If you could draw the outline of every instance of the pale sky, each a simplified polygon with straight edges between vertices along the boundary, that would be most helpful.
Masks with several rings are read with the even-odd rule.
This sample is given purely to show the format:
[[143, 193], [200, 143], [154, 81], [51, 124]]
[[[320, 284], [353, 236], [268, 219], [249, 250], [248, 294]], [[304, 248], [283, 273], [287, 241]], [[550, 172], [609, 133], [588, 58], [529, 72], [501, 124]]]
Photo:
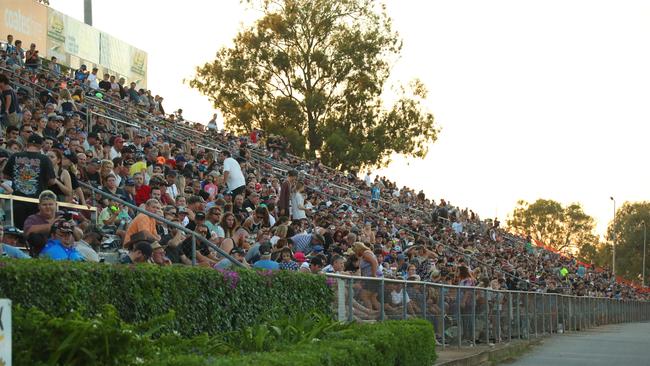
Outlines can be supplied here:
[[[650, 135], [650, 47], [650, 1], [618, 0], [487, 1], [483, 0], [409, 1], [388, 0], [388, 11], [404, 41], [403, 53], [392, 73], [396, 81], [407, 82], [414, 77], [422, 78], [430, 92], [427, 104], [443, 131], [425, 159], [398, 159], [381, 173], [403, 185], [424, 190], [429, 197], [446, 199], [457, 205], [473, 209], [485, 218], [498, 215], [503, 221], [518, 199], [533, 201], [539, 197], [558, 200], [563, 203], [581, 202], [587, 213], [597, 218], [599, 233], [603, 233], [613, 214], [612, 194], [620, 205], [625, 201], [646, 200], [650, 177], [650, 169], [645, 169], [646, 141]], [[93, 25], [148, 52], [148, 87], [165, 98], [167, 112], [182, 106], [187, 119], [207, 122], [214, 112], [207, 98], [183, 84], [182, 79], [191, 77], [195, 67], [212, 59], [219, 48], [229, 44], [241, 26], [255, 18], [237, 0], [164, 2], [154, 1], [94, 0]], [[83, 0], [50, 0], [52, 8], [83, 20]]]

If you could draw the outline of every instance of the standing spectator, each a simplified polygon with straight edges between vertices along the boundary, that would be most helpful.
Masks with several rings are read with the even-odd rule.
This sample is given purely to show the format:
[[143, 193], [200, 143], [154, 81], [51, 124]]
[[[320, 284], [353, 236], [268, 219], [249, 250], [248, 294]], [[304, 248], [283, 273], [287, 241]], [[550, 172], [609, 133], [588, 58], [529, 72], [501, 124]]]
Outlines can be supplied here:
[[283, 182], [280, 190], [280, 194], [278, 202], [279, 217], [286, 216], [290, 216], [290, 201], [291, 197], [292, 187], [297, 177], [298, 173], [296, 170], [289, 170], [287, 179]]
[[32, 43], [31, 42], [30, 48], [26, 53], [25, 66], [33, 71], [36, 71], [40, 65], [39, 52], [36, 48], [36, 44]]
[[11, 86], [8, 78], [4, 74], [0, 74], [0, 91], [2, 92], [1, 107], [1, 112], [0, 116], [2, 116], [6, 126], [12, 126], [16, 127], [20, 124], [19, 114], [21, 110], [20, 109], [17, 96], [15, 92]]
[[88, 75], [86, 79], [86, 83], [91, 89], [95, 90], [99, 89], [99, 85], [97, 76], [98, 70], [95, 66], [92, 70], [91, 74]]
[[246, 184], [245, 179], [239, 164], [236, 160], [232, 158], [230, 152], [226, 150], [221, 150], [220, 157], [223, 161], [224, 168], [223, 169], [223, 180], [226, 184], [233, 197], [244, 192], [246, 187], [245, 186]]
[[61, 74], [61, 68], [57, 61], [58, 61], [56, 57], [52, 55], [48, 68], [53, 77], [59, 77]]
[[98, 87], [106, 92], [108, 92], [111, 90], [112, 86], [111, 81], [109, 81], [110, 77], [110, 75], [105, 73], [103, 76], [103, 80], [99, 82]]
[[294, 191], [291, 197], [291, 214], [292, 220], [300, 220], [307, 219], [306, 213], [306, 209], [304, 205], [304, 198], [302, 193], [304, 192], [304, 184], [301, 182], [296, 182]]
[[74, 72], [74, 79], [79, 82], [83, 84], [88, 76], [87, 68], [85, 64], [82, 64], [79, 69]]
[[52, 225], [51, 235], [50, 239], [46, 242], [45, 246], [39, 256], [54, 260], [60, 260], [83, 261], [84, 257], [78, 252], [74, 245], [73, 228], [72, 224], [67, 221], [59, 220]]
[[15, 46], [15, 51], [14, 55], [15, 65], [17, 65], [21, 67], [24, 66], [25, 52], [22, 48], [22, 41], [20, 40], [16, 40], [14, 44]]
[[217, 114], [215, 113], [210, 121], [208, 122], [207, 127], [210, 132], [217, 132], [217, 121], [216, 123], [217, 118]]
[[[52, 163], [46, 156], [40, 153], [40, 149], [43, 139], [36, 134], [32, 134], [29, 138], [26, 150], [12, 155], [8, 160], [3, 171], [5, 177], [12, 181], [12, 186], [15, 195], [33, 198], [38, 198], [41, 192], [45, 190], [49, 185], [55, 184], [56, 178]], [[13, 209], [14, 219], [19, 229], [22, 229], [25, 218], [37, 211], [37, 206], [33, 203], [14, 201]]]

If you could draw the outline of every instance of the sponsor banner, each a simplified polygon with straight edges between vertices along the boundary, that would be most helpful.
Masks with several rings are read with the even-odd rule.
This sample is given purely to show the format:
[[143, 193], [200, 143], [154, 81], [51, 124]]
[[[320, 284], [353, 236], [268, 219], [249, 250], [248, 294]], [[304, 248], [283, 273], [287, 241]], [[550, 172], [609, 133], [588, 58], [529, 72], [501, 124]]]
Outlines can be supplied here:
[[11, 300], [5, 299], [0, 299], [0, 365], [12, 366], [12, 333], [11, 310]]
[[0, 8], [0, 33], [2, 41], [6, 41], [6, 37], [9, 33], [14, 36], [14, 40], [21, 40], [23, 44], [23, 49], [28, 50], [31, 43], [35, 43], [38, 50], [42, 51], [46, 44], [47, 7], [30, 0], [2, 0]]
[[65, 54], [75, 56], [95, 64], [99, 64], [100, 60], [100, 32], [96, 29], [55, 10], [48, 8], [48, 25], [47, 29], [48, 47], [48, 56], [55, 56], [60, 59], [65, 59]]

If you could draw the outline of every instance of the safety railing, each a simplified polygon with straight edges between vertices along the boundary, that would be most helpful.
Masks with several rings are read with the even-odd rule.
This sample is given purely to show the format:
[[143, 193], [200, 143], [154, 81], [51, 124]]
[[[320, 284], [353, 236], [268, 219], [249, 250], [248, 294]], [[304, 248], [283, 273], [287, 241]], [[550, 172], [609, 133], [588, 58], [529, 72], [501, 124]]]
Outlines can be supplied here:
[[[36, 204], [40, 203], [38, 199], [14, 195], [0, 194], [0, 219], [4, 226], [15, 226], [14, 213], [14, 202], [22, 202]], [[66, 202], [57, 201], [57, 209], [64, 209], [75, 212], [80, 214], [89, 220], [96, 223], [97, 219], [97, 208], [92, 206], [75, 204]]]
[[231, 261], [236, 266], [243, 267], [244, 265], [224, 251], [218, 246], [211, 242], [204, 236], [183, 226], [169, 220], [159, 215], [152, 213], [130, 203], [125, 201], [119, 197], [106, 192], [90, 185], [84, 182], [79, 182], [79, 184], [97, 194], [114, 201], [131, 209], [139, 213], [149, 216], [159, 222], [167, 225], [181, 231], [191, 237], [191, 257], [192, 265], [197, 265], [196, 253], [197, 241], [201, 242], [214, 250], [221, 256]]
[[393, 319], [421, 318], [430, 321], [435, 329], [436, 339], [443, 348], [449, 346], [457, 347], [508, 342], [514, 339], [529, 339], [545, 335], [579, 331], [602, 325], [650, 320], [650, 302], [634, 300], [619, 300], [607, 298], [573, 296], [554, 293], [494, 290], [489, 288], [454, 286], [427, 282], [353, 276], [337, 274], [326, 274], [334, 292], [334, 312], [340, 321], [379, 321]]

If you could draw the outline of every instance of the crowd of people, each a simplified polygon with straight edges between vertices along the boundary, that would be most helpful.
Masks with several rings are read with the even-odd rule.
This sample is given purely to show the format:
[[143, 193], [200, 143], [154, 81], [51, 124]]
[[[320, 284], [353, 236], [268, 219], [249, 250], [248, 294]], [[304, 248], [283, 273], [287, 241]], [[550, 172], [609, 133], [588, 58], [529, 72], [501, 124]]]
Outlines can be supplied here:
[[[10, 35], [0, 55], [0, 75], [2, 132], [0, 162], [4, 178], [0, 184], [0, 193], [35, 199], [39, 203], [3, 200], [4, 222], [14, 222], [3, 230], [0, 253], [7, 257], [100, 262], [105, 250], [118, 249], [120, 263], [152, 263], [156, 265], [197, 265], [224, 270], [235, 266], [233, 260], [251, 268], [380, 277], [498, 289], [519, 290], [624, 299], [646, 298], [637, 288], [617, 282], [609, 272], [533, 245], [529, 239], [507, 233], [497, 220], [482, 220], [476, 213], [430, 197], [368, 172], [363, 178], [323, 166], [318, 160], [309, 161], [290, 155], [284, 138], [255, 131], [247, 136], [236, 136], [216, 128], [216, 116], [205, 125], [186, 121], [181, 110], [166, 115], [161, 103], [164, 99], [108, 73], [100, 78], [98, 68], [88, 71], [85, 65], [66, 75], [52, 58], [45, 66], [28, 57]], [[358, 295], [366, 315], [378, 310], [377, 289], [359, 288]], [[386, 299], [401, 298], [398, 288], [388, 286]], [[106, 237], [115, 238], [119, 248], [101, 248]], [[206, 240], [192, 240], [190, 230]], [[96, 208], [96, 220], [91, 219], [90, 207]], [[33, 55], [37, 45], [31, 45], [29, 55]]]

